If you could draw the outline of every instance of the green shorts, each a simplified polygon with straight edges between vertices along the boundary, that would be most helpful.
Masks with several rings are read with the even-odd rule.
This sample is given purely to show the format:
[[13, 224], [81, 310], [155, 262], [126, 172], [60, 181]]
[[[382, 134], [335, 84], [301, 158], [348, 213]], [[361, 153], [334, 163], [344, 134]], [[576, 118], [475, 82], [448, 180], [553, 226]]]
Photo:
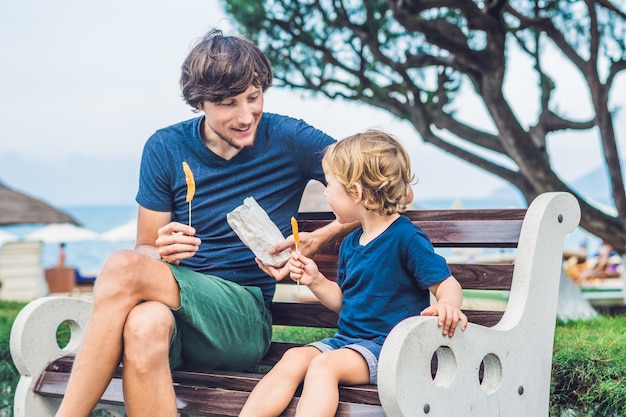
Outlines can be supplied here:
[[169, 265], [180, 289], [181, 306], [177, 309], [172, 309], [175, 319], [175, 327], [170, 346], [170, 368], [215, 369], [238, 371], [247, 370], [255, 366], [268, 350], [270, 345], [272, 332], [271, 315], [265, 306], [261, 289], [251, 286], [243, 286], [214, 276], [202, 274], [180, 267]]

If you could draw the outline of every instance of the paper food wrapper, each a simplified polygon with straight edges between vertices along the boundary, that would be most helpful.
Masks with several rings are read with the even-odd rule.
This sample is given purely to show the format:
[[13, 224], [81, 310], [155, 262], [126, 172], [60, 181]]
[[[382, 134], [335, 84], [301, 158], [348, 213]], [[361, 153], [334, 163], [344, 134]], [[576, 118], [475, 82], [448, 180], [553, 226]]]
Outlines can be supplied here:
[[290, 258], [289, 249], [275, 255], [270, 255], [269, 250], [272, 246], [285, 240], [285, 238], [277, 227], [272, 221], [264, 210], [256, 201], [253, 197], [248, 197], [244, 199], [243, 204], [227, 214], [227, 221], [231, 227], [246, 246], [266, 265], [277, 267], [281, 266]]

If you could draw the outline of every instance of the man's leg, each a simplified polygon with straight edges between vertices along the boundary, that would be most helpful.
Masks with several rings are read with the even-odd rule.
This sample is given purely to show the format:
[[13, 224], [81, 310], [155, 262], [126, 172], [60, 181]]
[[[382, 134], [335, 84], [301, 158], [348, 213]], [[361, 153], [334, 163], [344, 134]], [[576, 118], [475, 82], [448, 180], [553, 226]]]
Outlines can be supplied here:
[[169, 268], [164, 263], [131, 250], [123, 250], [115, 253], [108, 259], [96, 281], [94, 293], [94, 304], [92, 313], [72, 371], [65, 396], [57, 413], [56, 417], [87, 417], [100, 399], [121, 359], [123, 330], [130, 311], [145, 300], [158, 301], [168, 306], [178, 307], [180, 299], [178, 286]]
[[169, 347], [174, 325], [174, 318], [170, 308], [159, 302], [145, 302], [135, 307], [130, 313], [124, 327], [123, 380], [125, 404], [127, 415], [134, 417], [177, 417], [176, 403], [169, 363]]

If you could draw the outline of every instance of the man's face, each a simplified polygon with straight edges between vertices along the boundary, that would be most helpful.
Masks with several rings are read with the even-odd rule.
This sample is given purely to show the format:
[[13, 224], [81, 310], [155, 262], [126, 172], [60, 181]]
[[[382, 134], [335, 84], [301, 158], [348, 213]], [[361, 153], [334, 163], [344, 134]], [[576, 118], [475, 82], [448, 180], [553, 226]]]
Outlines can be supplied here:
[[251, 85], [246, 91], [236, 96], [228, 98], [216, 103], [204, 102], [201, 108], [205, 115], [205, 126], [203, 126], [203, 139], [208, 148], [220, 156], [227, 158], [234, 156], [242, 149], [253, 146], [258, 125], [262, 116], [263, 106], [263, 94], [262, 89]]

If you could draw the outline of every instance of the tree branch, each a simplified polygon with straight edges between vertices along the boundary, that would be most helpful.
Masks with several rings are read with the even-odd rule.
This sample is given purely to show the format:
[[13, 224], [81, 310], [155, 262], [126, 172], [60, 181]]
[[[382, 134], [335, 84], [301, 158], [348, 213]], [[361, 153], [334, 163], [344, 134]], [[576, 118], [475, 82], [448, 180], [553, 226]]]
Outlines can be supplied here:
[[518, 19], [522, 28], [533, 28], [544, 32], [547, 36], [551, 38], [555, 44], [574, 64], [583, 74], [586, 70], [587, 62], [579, 56], [575, 50], [567, 41], [563, 35], [553, 24], [551, 20], [544, 18], [530, 18], [520, 13], [508, 4], [506, 11], [510, 13]]
[[614, 13], [623, 19], [626, 20], [626, 13], [607, 0], [596, 0], [597, 3], [611, 12]]

